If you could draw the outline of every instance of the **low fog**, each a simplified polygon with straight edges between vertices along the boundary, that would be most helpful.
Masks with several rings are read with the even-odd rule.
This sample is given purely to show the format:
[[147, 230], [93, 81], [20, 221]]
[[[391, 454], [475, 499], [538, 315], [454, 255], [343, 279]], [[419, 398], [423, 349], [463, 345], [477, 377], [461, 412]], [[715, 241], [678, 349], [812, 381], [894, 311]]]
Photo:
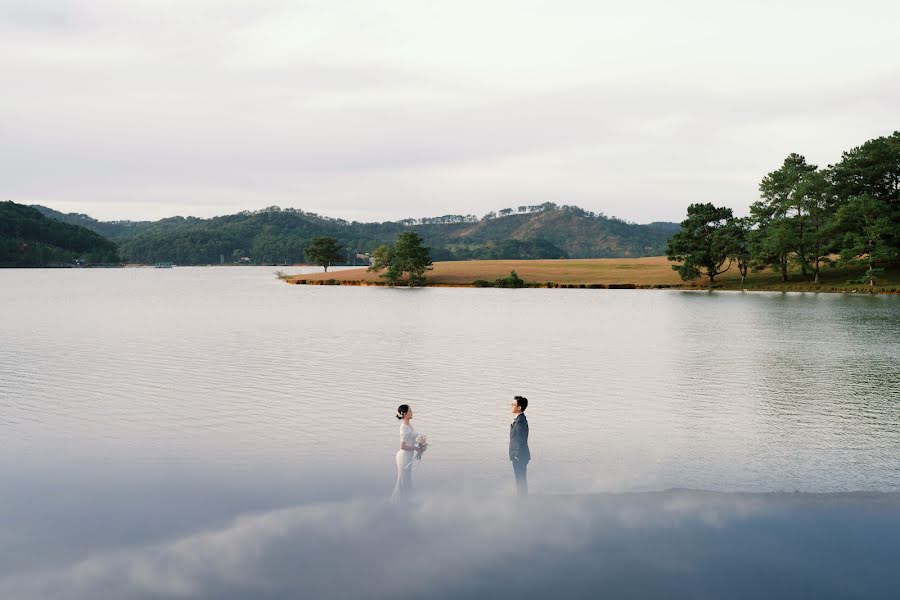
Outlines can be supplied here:
[[891, 558], [900, 550], [900, 496], [893, 494], [729, 494], [676, 490], [658, 493], [531, 497], [521, 501], [504, 493], [478, 496], [422, 496], [407, 505], [390, 505], [382, 499], [316, 503], [240, 516], [224, 526], [151, 544], [103, 550], [71, 564], [0, 576], [0, 598], [53, 598], [61, 600], [171, 598], [247, 599], [274, 598], [495, 598], [600, 597], [633, 598], [886, 597], [900, 582]]

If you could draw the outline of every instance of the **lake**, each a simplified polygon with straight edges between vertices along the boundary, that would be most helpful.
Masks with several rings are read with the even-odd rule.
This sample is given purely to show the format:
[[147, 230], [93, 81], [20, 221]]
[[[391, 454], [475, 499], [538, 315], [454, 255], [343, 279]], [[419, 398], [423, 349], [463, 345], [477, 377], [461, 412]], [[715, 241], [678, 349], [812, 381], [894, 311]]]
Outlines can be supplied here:
[[[655, 290], [427, 289], [285, 285], [274, 277], [274, 267], [178, 268], [168, 269], [0, 270], [0, 450], [0, 590], [34, 590], [29, 574], [86, 569], [84, 561], [128, 549], [153, 547], [231, 525], [234, 519], [313, 506], [366, 506], [363, 521], [385, 517], [365, 512], [388, 497], [394, 485], [399, 403], [414, 406], [414, 427], [428, 435], [431, 447], [413, 476], [421, 498], [511, 498], [512, 476], [506, 454], [510, 397], [527, 395], [533, 460], [529, 468], [529, 488], [537, 497], [648, 497], [673, 487], [726, 493], [729, 515], [768, 492], [799, 492], [845, 499], [850, 491], [894, 498], [900, 487], [900, 297], [840, 294], [718, 293]], [[181, 582], [170, 590], [120, 590], [117, 597], [201, 596], [213, 588]], [[340, 590], [315, 588], [314, 597], [341, 597]], [[75, 587], [65, 587], [56, 597], [78, 597]], [[690, 501], [708, 507], [715, 494]]]

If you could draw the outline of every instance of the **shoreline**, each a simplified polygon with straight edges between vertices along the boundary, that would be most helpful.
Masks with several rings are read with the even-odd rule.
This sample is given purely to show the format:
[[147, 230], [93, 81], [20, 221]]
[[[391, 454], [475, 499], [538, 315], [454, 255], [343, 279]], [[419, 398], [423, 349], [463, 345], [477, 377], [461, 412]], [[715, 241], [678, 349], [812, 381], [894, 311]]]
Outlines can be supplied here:
[[[846, 293], [865, 295], [900, 294], [900, 268], [894, 267], [885, 272], [884, 283], [871, 287], [865, 284], [847, 282], [862, 275], [864, 268], [850, 267], [822, 269], [819, 284], [803, 279], [800, 273], [790, 273], [794, 280], [782, 282], [779, 275], [771, 272], [750, 273], [742, 285], [736, 271], [728, 272], [710, 287], [701, 280], [683, 282], [665, 257], [642, 257], [644, 258], [464, 261], [435, 262], [433, 270], [427, 273], [425, 287], [511, 289], [489, 284], [514, 272], [526, 282], [522, 288], [565, 289], [620, 289], [700, 291]], [[329, 285], [390, 287], [375, 273], [368, 272], [364, 267], [333, 272], [283, 276], [282, 281], [292, 285]]]
[[[872, 290], [859, 287], [850, 288], [818, 287], [810, 289], [796, 288], [771, 288], [765, 287], [741, 288], [718, 286], [674, 285], [600, 284], [559, 284], [552, 286], [536, 284], [527, 284], [519, 288], [505, 288], [494, 286], [487, 287], [470, 284], [444, 283], [427, 284], [413, 287], [418, 288], [457, 288], [492, 289], [580, 289], [603, 290], [635, 290], [701, 292], [770, 293], [810, 293], [872, 295], [900, 295], [900, 289], [881, 289], [877, 286]], [[410, 287], [403, 285], [391, 286], [385, 283], [356, 280], [285, 280], [290, 285], [364, 287], [388, 287], [404, 289]]]

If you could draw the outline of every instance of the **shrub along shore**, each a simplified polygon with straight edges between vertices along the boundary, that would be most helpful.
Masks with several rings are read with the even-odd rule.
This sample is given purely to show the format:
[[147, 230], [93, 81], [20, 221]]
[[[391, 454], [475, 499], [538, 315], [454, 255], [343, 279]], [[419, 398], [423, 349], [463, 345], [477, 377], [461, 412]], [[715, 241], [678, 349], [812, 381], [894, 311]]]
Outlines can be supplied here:
[[[628, 259], [495, 260], [436, 262], [433, 270], [427, 272], [425, 286], [432, 287], [519, 287], [509, 283], [512, 270], [523, 282], [522, 287], [602, 289], [709, 289], [702, 281], [684, 283], [665, 256]], [[883, 274], [880, 285], [871, 286], [849, 281], [859, 279], [865, 268], [861, 267], [825, 268], [820, 275], [820, 284], [815, 284], [811, 277], [803, 278], [799, 273], [791, 273], [791, 281], [783, 282], [779, 273], [768, 272], [750, 273], [742, 286], [737, 268], [719, 277], [711, 289], [726, 290], [880, 293], [900, 293], [900, 267], [891, 269]], [[349, 285], [353, 286], [386, 285], [379, 275], [360, 268], [327, 273], [304, 274], [282, 278], [289, 284], [308, 285]]]

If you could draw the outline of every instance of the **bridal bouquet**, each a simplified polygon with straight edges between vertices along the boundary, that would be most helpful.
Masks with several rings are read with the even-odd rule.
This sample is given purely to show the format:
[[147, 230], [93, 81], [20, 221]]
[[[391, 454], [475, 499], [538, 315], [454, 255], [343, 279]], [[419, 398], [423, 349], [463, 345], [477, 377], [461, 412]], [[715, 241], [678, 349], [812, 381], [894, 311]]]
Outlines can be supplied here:
[[416, 437], [415, 443], [417, 448], [416, 459], [421, 460], [422, 454], [428, 446], [427, 439], [427, 435], [421, 434]]

